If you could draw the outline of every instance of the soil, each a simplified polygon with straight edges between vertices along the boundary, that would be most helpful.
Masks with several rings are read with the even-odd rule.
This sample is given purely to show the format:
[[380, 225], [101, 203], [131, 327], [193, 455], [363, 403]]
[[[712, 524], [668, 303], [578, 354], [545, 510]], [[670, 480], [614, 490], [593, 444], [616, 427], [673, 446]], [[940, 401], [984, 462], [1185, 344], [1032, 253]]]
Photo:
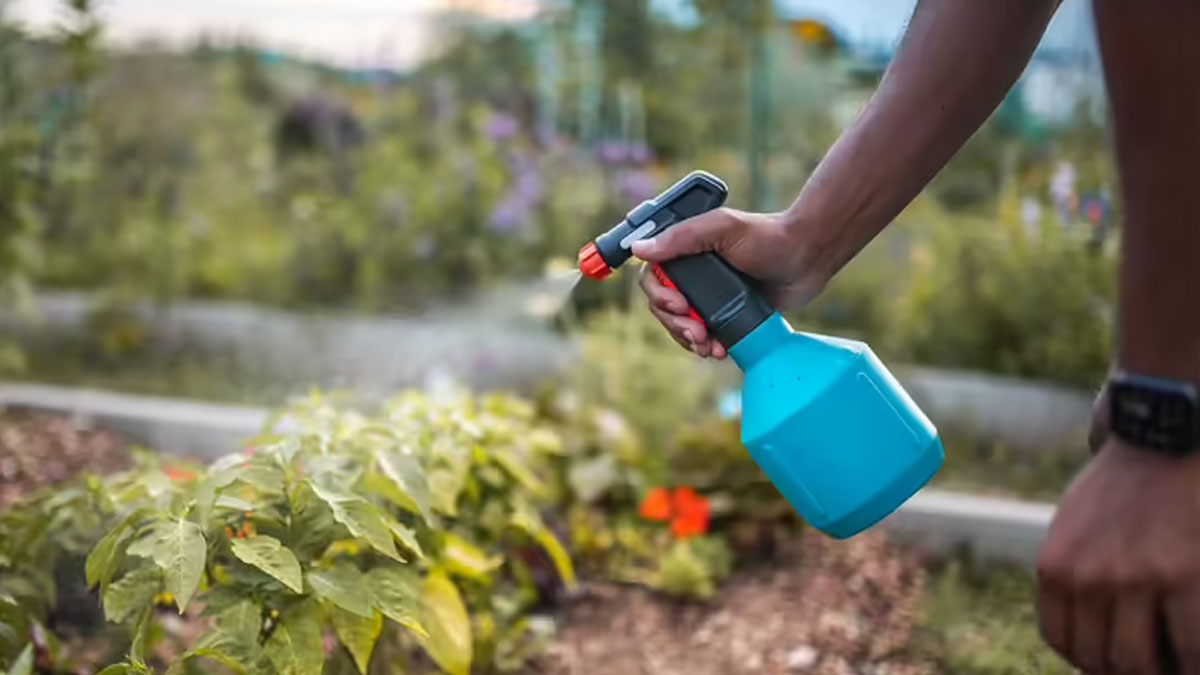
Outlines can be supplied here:
[[82, 472], [105, 474], [127, 468], [131, 462], [127, 451], [134, 443], [118, 434], [92, 426], [84, 421], [58, 415], [0, 409], [0, 511], [29, 492], [61, 483]]
[[850, 541], [833, 541], [816, 534], [803, 536], [795, 550], [784, 553], [771, 568], [737, 575], [710, 603], [681, 602], [638, 588], [603, 585], [588, 588], [565, 614], [557, 640], [530, 671], [539, 675], [717, 675], [810, 673], [816, 675], [914, 675], [937, 672], [936, 668], [910, 649], [924, 586], [924, 568], [914, 555], [889, 546], [880, 535], [862, 535]]

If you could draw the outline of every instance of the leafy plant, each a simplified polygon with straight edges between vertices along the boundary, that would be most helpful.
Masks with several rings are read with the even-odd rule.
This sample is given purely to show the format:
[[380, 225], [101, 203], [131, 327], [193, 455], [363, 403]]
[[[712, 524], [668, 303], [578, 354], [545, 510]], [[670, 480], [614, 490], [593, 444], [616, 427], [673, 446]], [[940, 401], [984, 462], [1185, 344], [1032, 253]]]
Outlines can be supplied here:
[[[245, 449], [203, 468], [166, 462], [147, 456], [132, 470], [34, 500], [2, 514], [0, 550], [0, 664], [19, 658], [56, 603], [51, 571], [55, 558], [91, 548], [81, 575], [101, 596], [104, 615], [130, 634], [128, 656], [106, 672], [190, 672], [191, 662], [214, 661], [237, 672], [276, 673], [365, 672], [374, 657], [394, 665], [419, 662], [420, 651], [443, 672], [454, 674], [516, 669], [547, 632], [527, 615], [540, 596], [530, 573], [550, 571], [568, 588], [575, 583], [573, 562], [540, 513], [555, 491], [544, 479], [548, 460], [557, 452], [557, 437], [536, 423], [529, 405], [506, 396], [433, 398], [411, 393], [400, 397], [371, 417], [316, 395], [282, 412], [267, 432]], [[186, 623], [201, 627], [199, 639], [173, 638], [163, 632], [164, 613], [178, 613]]]

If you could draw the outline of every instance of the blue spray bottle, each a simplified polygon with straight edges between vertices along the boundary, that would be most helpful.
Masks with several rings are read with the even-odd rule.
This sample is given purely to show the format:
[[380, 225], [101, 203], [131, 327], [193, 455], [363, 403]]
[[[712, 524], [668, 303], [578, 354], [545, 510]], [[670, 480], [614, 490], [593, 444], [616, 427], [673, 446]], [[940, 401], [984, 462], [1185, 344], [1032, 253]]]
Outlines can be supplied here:
[[[690, 303], [693, 318], [705, 324], [711, 336], [723, 344], [743, 373], [741, 440], [753, 458], [796, 511], [812, 526], [836, 538], [848, 538], [865, 530], [889, 515], [930, 480], [942, 464], [944, 452], [936, 429], [874, 353], [865, 343], [795, 331], [762, 297], [753, 281], [712, 252], [673, 259], [654, 269], [662, 282], [678, 289]], [[578, 257], [583, 275], [601, 280], [630, 258], [632, 242], [651, 237], [677, 223], [722, 205], [729, 194], [726, 185], [715, 176], [698, 170], [630, 212], [625, 220], [584, 247]]]

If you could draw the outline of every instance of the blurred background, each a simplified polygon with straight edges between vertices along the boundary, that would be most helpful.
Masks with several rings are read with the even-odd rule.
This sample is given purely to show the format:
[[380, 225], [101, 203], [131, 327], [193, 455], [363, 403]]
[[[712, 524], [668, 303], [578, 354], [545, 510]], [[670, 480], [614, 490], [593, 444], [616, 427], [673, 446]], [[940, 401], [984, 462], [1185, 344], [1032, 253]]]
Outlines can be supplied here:
[[[912, 0], [170, 0], [0, 0], [0, 376], [14, 393], [22, 383], [57, 386], [39, 400], [63, 401], [59, 392], [90, 390], [273, 407], [312, 387], [347, 389], [365, 399], [446, 382], [531, 395], [569, 389], [618, 412], [650, 445], [683, 449], [679, 430], [699, 420], [737, 421], [736, 371], [682, 355], [649, 320], [630, 268], [604, 284], [576, 283], [570, 272], [580, 246], [691, 169], [705, 168], [729, 182], [733, 207], [783, 209], [879, 82], [914, 6]], [[1080, 440], [1091, 396], [1106, 371], [1113, 306], [1119, 206], [1106, 133], [1103, 83], [1087, 2], [1065, 0], [1023, 77], [991, 118], [895, 224], [846, 269], [819, 300], [789, 318], [801, 329], [865, 340], [894, 368], [946, 434], [949, 464], [937, 484], [971, 493], [1051, 501], [1084, 457]], [[922, 648], [950, 672], [1023, 672], [1043, 658], [1026, 606], [1031, 586], [1021, 571], [985, 572], [930, 569]], [[53, 481], [4, 469], [4, 456], [60, 451], [55, 434], [23, 418], [9, 423], [27, 434], [0, 451], [0, 486]]]

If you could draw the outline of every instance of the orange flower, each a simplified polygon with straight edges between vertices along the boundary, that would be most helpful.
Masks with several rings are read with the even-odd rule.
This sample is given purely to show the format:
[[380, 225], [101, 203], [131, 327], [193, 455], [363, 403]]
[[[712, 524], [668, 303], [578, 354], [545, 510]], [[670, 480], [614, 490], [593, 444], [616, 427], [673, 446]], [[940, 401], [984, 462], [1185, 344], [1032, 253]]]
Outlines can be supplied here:
[[184, 469], [179, 469], [172, 467], [167, 467], [164, 472], [167, 477], [173, 482], [188, 482], [194, 480], [196, 476], [195, 472]]
[[639, 508], [639, 514], [642, 518], [657, 522], [670, 522], [670, 531], [674, 537], [681, 538], [702, 535], [708, 532], [710, 511], [708, 501], [689, 487], [684, 486], [670, 492], [665, 488], [656, 488], [646, 495]]
[[639, 508], [639, 514], [643, 519], [659, 522], [667, 522], [672, 516], [672, 505], [670, 495], [667, 489], [660, 487], [652, 490], [645, 496]]
[[680, 538], [702, 535], [708, 532], [709, 518], [709, 506], [707, 500], [688, 487], [681, 487], [674, 492], [674, 516], [671, 522], [671, 531], [673, 536]]

